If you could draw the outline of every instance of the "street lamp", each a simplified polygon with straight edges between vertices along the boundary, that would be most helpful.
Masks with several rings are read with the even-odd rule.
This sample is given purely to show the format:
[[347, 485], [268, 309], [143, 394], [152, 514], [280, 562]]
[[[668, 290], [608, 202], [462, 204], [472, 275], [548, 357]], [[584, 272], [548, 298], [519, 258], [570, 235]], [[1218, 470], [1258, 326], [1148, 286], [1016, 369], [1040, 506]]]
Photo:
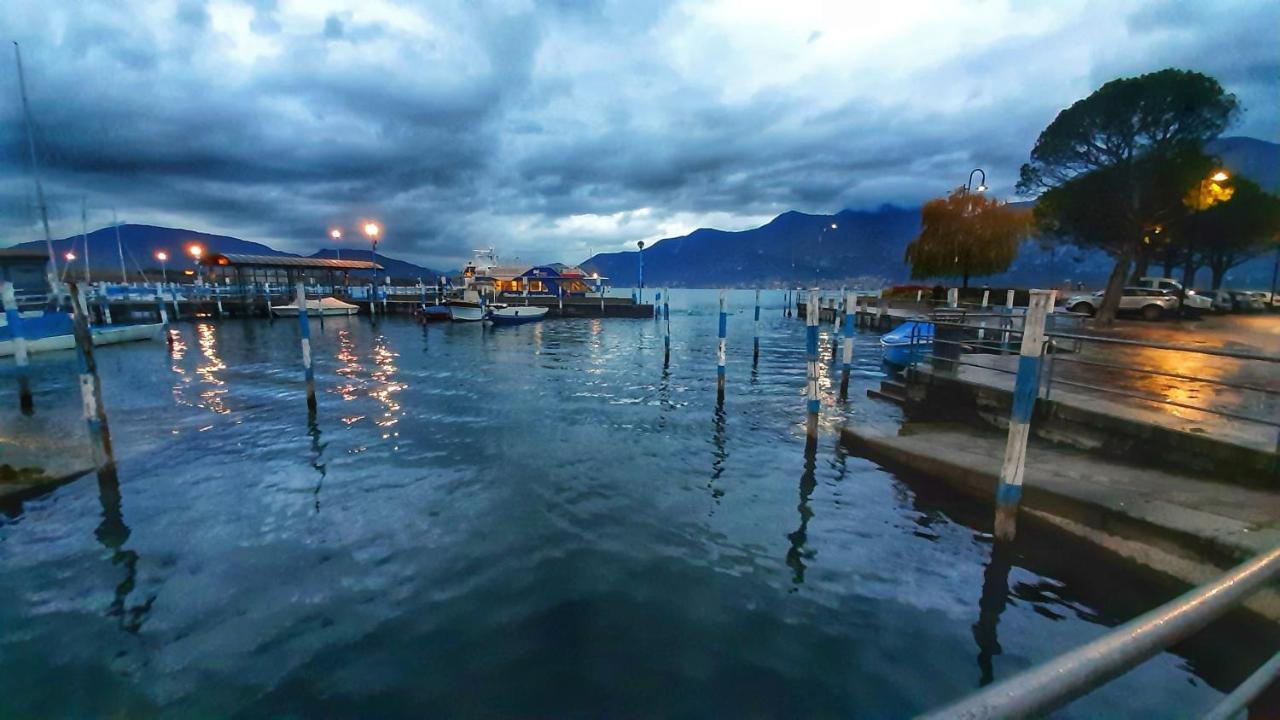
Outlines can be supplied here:
[[188, 246], [187, 251], [192, 256], [196, 270], [197, 284], [202, 283], [202, 278], [200, 268], [200, 263], [203, 253], [203, 247], [197, 244]]
[[980, 174], [981, 178], [976, 189], [979, 193], [984, 192], [988, 189], [985, 183], [985, 172], [980, 168], [975, 168], [970, 172], [968, 180], [966, 184], [966, 194], [972, 191], [973, 174]]
[[[336, 243], [340, 242], [342, 237], [342, 231], [339, 229], [332, 229], [329, 234], [334, 241]], [[341, 260], [340, 251], [340, 246], [335, 244], [336, 259], [340, 261]]]
[[162, 250], [155, 253], [155, 258], [161, 262], [162, 266], [162, 282], [167, 284], [167, 267], [166, 265], [168, 257], [168, 253]]
[[364, 232], [369, 239], [372, 247], [371, 253], [372, 275], [374, 298], [371, 298], [371, 302], [376, 299], [377, 287], [376, 249], [381, 229], [378, 224], [371, 222], [366, 222], [363, 226]]
[[638, 241], [637, 244], [639, 249], [638, 256], [639, 261], [638, 282], [639, 287], [638, 289], [637, 304], [643, 304], [643, 291], [644, 287], [643, 276], [643, 250], [645, 245], [644, 241]]

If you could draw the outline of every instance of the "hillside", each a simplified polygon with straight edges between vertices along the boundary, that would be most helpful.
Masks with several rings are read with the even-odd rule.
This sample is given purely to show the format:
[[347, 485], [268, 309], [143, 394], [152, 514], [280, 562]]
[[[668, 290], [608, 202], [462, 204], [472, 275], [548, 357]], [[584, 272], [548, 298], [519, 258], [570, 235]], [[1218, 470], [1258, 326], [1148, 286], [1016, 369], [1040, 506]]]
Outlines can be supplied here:
[[[298, 256], [293, 253], [283, 252], [264, 244], [223, 235], [212, 234], [183, 229], [133, 224], [120, 225], [120, 241], [124, 251], [126, 268], [131, 275], [141, 269], [150, 272], [161, 267], [154, 254], [162, 250], [169, 254], [169, 268], [190, 267], [191, 260], [186, 248], [199, 244], [206, 252], [285, 256]], [[89, 260], [96, 276], [100, 273], [112, 279], [118, 278], [120, 265], [115, 228], [105, 227], [88, 233]], [[419, 276], [425, 279], [441, 274], [434, 270], [378, 253], [378, 261], [393, 278], [416, 280]], [[61, 265], [63, 255], [69, 250], [74, 251], [78, 257], [74, 265], [79, 269], [84, 257], [84, 239], [78, 235], [52, 241]], [[343, 248], [343, 254], [348, 259], [368, 260], [368, 252]], [[44, 241], [27, 241], [13, 246], [44, 250]], [[331, 249], [323, 249], [310, 257], [333, 257], [337, 254]], [[359, 277], [368, 273], [352, 273]]]

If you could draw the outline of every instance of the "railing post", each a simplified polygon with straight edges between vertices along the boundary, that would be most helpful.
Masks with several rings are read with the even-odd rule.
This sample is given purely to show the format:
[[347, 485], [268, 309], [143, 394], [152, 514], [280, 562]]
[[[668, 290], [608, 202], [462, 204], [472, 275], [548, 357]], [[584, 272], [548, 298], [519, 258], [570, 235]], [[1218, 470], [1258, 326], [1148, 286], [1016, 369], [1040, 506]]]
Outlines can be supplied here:
[[33, 412], [33, 400], [30, 387], [28, 346], [23, 322], [15, 296], [12, 282], [1, 282], [0, 287], [0, 294], [14, 349], [14, 354], [19, 391], [20, 407], [21, 412], [28, 415]]
[[79, 383], [84, 417], [89, 430], [96, 468], [100, 474], [114, 474], [115, 464], [107, 417], [102, 399], [102, 393], [94, 356], [93, 343], [83, 296], [77, 283], [71, 282], [69, 287], [73, 313], [73, 330], [76, 344], [79, 369]]
[[818, 292], [812, 289], [808, 294], [806, 310], [806, 338], [807, 384], [806, 388], [807, 406], [806, 434], [808, 443], [816, 443], [817, 435], [819, 403], [818, 394], [819, 372], [818, 343], [818, 329], [819, 321]]
[[98, 292], [100, 293], [100, 299], [104, 324], [111, 325], [113, 321], [110, 305], [109, 296], [107, 292], [107, 282], [99, 282], [97, 285]]
[[315, 394], [315, 389], [310, 338], [309, 321], [306, 300], [305, 285], [300, 279], [296, 284], [295, 294], [301, 333], [301, 347], [306, 386], [308, 412], [314, 414], [317, 406]]
[[844, 302], [846, 309], [844, 320], [843, 352], [840, 392], [841, 399], [847, 399], [848, 386], [853, 355], [853, 347], [855, 314], [847, 312], [854, 297], [854, 293], [846, 293]]
[[834, 363], [837, 358], [838, 349], [841, 344], [843, 321], [843, 315], [848, 312], [848, 308], [845, 302], [847, 291], [845, 287], [842, 287], [840, 293], [836, 298], [832, 300], [833, 312], [832, 322], [833, 322], [834, 339], [831, 349], [831, 362]]
[[948, 307], [953, 308], [958, 307], [958, 288], [950, 288], [947, 292]]
[[753, 359], [752, 364], [753, 368], [757, 366], [759, 358], [760, 312], [760, 290], [756, 289], [754, 295], [754, 310], [753, 333]]
[[173, 309], [174, 320], [180, 320], [181, 318], [177, 294], [177, 283], [170, 283], [169, 286], [170, 295]]
[[1002, 334], [1002, 354], [1007, 351], [1010, 340], [1010, 333], [1007, 329], [1012, 328], [1013, 322], [1013, 312], [1015, 291], [1009, 288], [1006, 293], [1005, 315], [1002, 324], [1006, 329]]
[[1000, 474], [996, 497], [995, 534], [998, 540], [1012, 540], [1016, 533], [1016, 519], [1022, 488], [1029, 429], [1039, 385], [1039, 373], [1045, 339], [1045, 323], [1047, 315], [1053, 305], [1054, 291], [1032, 290], [1022, 335], [1020, 355], [1011, 411], [1006, 449]]
[[887, 304], [883, 295], [883, 288], [877, 292], [876, 300], [877, 306], [877, 330], [884, 330], [888, 320], [887, 313]]
[[717, 363], [717, 404], [722, 404], [724, 400], [726, 373], [726, 345], [727, 325], [726, 290], [722, 288], [719, 295], [718, 340]]

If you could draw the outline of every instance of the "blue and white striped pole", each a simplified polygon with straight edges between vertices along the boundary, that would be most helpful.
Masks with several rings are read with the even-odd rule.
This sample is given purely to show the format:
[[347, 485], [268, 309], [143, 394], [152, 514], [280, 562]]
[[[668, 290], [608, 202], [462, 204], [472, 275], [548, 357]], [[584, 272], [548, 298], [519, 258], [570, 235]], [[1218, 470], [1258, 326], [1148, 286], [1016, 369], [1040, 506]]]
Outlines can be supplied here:
[[760, 290], [756, 288], [754, 298], [753, 344], [753, 368], [758, 365], [759, 355], [760, 315]]
[[661, 319], [661, 308], [660, 303], [663, 297], [662, 291], [657, 291], [655, 295], [655, 300], [653, 308], [654, 312], [653, 316], [656, 322]]
[[76, 344], [83, 413], [88, 427], [96, 467], [100, 475], [113, 475], [115, 470], [113, 450], [93, 350], [92, 334], [89, 326], [87, 310], [81, 290], [77, 283], [73, 282], [68, 285], [73, 314], [73, 331]]
[[806, 431], [808, 442], [816, 444], [818, 423], [819, 401], [818, 389], [819, 377], [818, 338], [819, 312], [819, 294], [817, 290], [809, 290], [806, 308], [806, 317], [807, 401], [807, 416]]
[[33, 411], [33, 400], [30, 387], [28, 346], [23, 322], [16, 300], [13, 283], [3, 281], [0, 285], [0, 298], [2, 302], [13, 345], [19, 391], [21, 413], [30, 415]]
[[314, 414], [317, 408], [311, 348], [309, 322], [304, 281], [300, 280], [296, 284], [296, 301], [300, 325], [302, 358], [305, 376], [307, 397], [307, 404], [309, 413]]
[[726, 297], [726, 290], [722, 288], [719, 295], [718, 338], [717, 371], [717, 403], [722, 404], [724, 399], [726, 376], [726, 346], [727, 324]]
[[1033, 290], [1024, 323], [1007, 443], [996, 495], [995, 536], [1001, 540], [1012, 540], [1016, 533], [1016, 518], [1022, 490], [1026, 451], [1029, 435], [1029, 427], [1038, 393], [1040, 367], [1045, 339], [1045, 325], [1047, 316], [1053, 305], [1055, 291]]
[[849, 312], [849, 308], [853, 307], [855, 302], [855, 293], [845, 293], [844, 298], [846, 312], [844, 318], [844, 328], [842, 354], [842, 369], [840, 391], [841, 399], [847, 399], [848, 386], [853, 356], [853, 346], [854, 328], [856, 312]]
[[846, 288], [842, 287], [839, 296], [833, 300], [833, 323], [834, 339], [831, 349], [831, 362], [836, 362], [838, 349], [841, 345], [842, 329], [843, 321], [842, 314], [848, 312], [848, 306], [844, 305], [847, 294]]

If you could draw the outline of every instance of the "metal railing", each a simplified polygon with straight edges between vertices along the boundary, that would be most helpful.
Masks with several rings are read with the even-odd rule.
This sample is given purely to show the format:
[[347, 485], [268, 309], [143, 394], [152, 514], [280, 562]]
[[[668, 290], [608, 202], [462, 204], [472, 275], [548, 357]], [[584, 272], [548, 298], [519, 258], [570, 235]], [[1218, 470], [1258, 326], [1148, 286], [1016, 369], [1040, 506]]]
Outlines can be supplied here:
[[[1215, 581], [1197, 588], [1116, 628], [1103, 636], [1031, 669], [989, 686], [955, 703], [922, 716], [930, 720], [954, 719], [1011, 718], [1038, 716], [1068, 704], [1182, 640], [1237, 606], [1265, 584], [1280, 576], [1280, 546], [1238, 566]], [[1209, 712], [1208, 717], [1227, 718], [1245, 706], [1266, 688], [1280, 668], [1277, 655]]]

